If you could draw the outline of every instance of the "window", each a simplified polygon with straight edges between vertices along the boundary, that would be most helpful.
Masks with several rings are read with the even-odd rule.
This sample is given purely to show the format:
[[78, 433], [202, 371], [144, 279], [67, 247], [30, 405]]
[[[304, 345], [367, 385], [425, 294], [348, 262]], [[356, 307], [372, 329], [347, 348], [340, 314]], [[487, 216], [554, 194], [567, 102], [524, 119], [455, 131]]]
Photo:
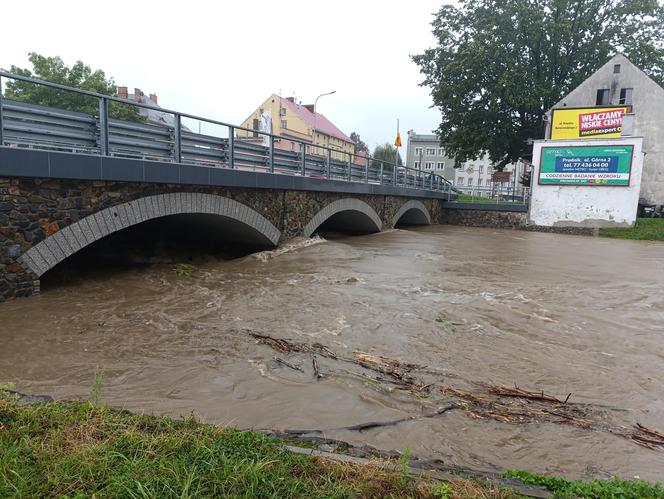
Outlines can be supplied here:
[[598, 89], [597, 92], [596, 101], [596, 105], [609, 105], [609, 89]]
[[253, 134], [253, 137], [258, 137], [259, 135], [257, 131], [258, 129], [259, 131], [259, 120], [257, 119], [253, 119], [253, 130], [255, 130]]
[[434, 148], [427, 148], [426, 151], [426, 155], [429, 156], [434, 156], [435, 154], [436, 149]]
[[468, 186], [472, 186], [473, 184], [473, 178], [471, 177], [469, 177], [467, 183]]
[[434, 167], [434, 162], [426, 162], [425, 165], [425, 169], [430, 170], [432, 170]]
[[621, 65], [619, 64], [615, 64], [613, 68], [613, 73], [616, 74], [620, 73], [621, 69]]
[[281, 128], [287, 128], [287, 120], [281, 120]]
[[438, 150], [438, 154], [439, 156], [443, 156], [445, 155], [445, 151], [444, 148], [439, 148]]
[[443, 162], [438, 162], [436, 168], [439, 170], [443, 170], [445, 165], [445, 163]]
[[417, 156], [421, 156], [423, 151], [424, 150], [420, 147], [416, 147], [415, 150], [415, 155]]
[[415, 162], [414, 163], [414, 168], [416, 169], [420, 169], [420, 163], [421, 162], [417, 161]]
[[458, 177], [457, 182], [458, 185], [464, 185], [464, 177]]
[[632, 100], [633, 88], [622, 88], [620, 91], [620, 95], [619, 104], [629, 105], [632, 104]]
[[484, 173], [484, 167], [485, 166], [481, 165], [479, 167], [479, 173], [482, 174]]
[[491, 182], [491, 179], [489, 178], [487, 178], [485, 184], [488, 186], [490, 186]]
[[280, 108], [280, 116], [286, 116], [286, 108]]

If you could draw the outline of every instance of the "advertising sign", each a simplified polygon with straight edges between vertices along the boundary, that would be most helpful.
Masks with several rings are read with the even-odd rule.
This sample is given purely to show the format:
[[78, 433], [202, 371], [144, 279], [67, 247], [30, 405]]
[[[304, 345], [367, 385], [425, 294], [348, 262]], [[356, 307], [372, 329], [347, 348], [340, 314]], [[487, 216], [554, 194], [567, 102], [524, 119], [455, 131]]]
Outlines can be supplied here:
[[630, 182], [633, 151], [633, 145], [596, 146], [542, 147], [538, 180], [539, 185], [575, 185], [598, 186], [628, 186]]
[[581, 108], [568, 108], [554, 109], [552, 113], [551, 140], [572, 139], [615, 138], [621, 138], [623, 114], [631, 112], [631, 106], [618, 106], [616, 107]]
[[511, 181], [511, 172], [499, 171], [500, 172], [496, 172], [492, 173], [492, 182], [495, 183], [506, 183]]

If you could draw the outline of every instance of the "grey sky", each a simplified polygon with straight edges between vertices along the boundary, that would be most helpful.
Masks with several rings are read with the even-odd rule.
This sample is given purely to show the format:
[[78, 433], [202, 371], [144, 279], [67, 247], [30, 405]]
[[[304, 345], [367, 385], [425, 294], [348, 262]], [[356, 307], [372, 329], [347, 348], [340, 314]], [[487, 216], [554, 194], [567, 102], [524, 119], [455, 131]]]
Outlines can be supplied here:
[[140, 88], [147, 93], [157, 93], [162, 106], [234, 123], [242, 122], [270, 93], [280, 93], [310, 104], [319, 93], [336, 89], [336, 94], [320, 98], [317, 108], [346, 133], [357, 131], [372, 149], [376, 144], [395, 140], [396, 118], [400, 118], [402, 137], [409, 128], [426, 134], [439, 125], [438, 111], [430, 108], [429, 89], [418, 87], [422, 77], [408, 55], [419, 53], [434, 43], [430, 25], [432, 14], [442, 6], [442, 0], [384, 1], [337, 0], [333, 2], [301, 1], [297, 0], [236, 2], [184, 2], [114, 1], [101, 3], [86, 1], [27, 1], [3, 4], [3, 18], [14, 20], [3, 25], [3, 44], [0, 53], [0, 67], [7, 68], [12, 64], [28, 67], [27, 55], [31, 50], [46, 55], [60, 55], [68, 65], [80, 59], [95, 68], [101, 68], [114, 77], [117, 84]]

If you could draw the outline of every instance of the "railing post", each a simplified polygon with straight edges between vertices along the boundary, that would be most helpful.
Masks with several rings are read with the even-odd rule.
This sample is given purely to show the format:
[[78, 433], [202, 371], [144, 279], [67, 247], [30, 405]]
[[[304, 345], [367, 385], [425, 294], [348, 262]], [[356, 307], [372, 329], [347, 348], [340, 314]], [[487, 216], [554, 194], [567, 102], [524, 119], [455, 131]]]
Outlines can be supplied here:
[[352, 163], [351, 159], [352, 157], [349, 153], [348, 158], [348, 163], [347, 161], [348, 167], [348, 181], [351, 182], [352, 182]]
[[3, 125], [3, 102], [2, 81], [2, 77], [0, 77], [0, 146], [4, 146]]
[[235, 129], [233, 126], [229, 126], [228, 152], [228, 164], [229, 168], [234, 169], [234, 141]]
[[396, 186], [398, 185], [398, 179], [397, 175], [398, 165], [398, 159], [397, 162], [394, 166], [393, 169], [393, 185]]
[[300, 143], [301, 155], [301, 175], [303, 178], [306, 174], [306, 144], [304, 143]]
[[380, 167], [380, 184], [383, 184], [384, 169], [384, 165], [383, 162], [381, 162]]
[[327, 172], [327, 176], [326, 174], [328, 181], [331, 177], [331, 150], [327, 148], [326, 166]]
[[365, 166], [365, 183], [368, 183], [369, 181], [369, 159], [367, 156]]
[[107, 156], [109, 152], [109, 135], [108, 112], [108, 100], [102, 96], [99, 103], [99, 121], [100, 151], [100, 155]]
[[269, 171], [270, 173], [274, 173], [274, 137], [271, 135], [269, 135]]
[[180, 163], [182, 158], [181, 139], [181, 117], [179, 114], [175, 114], [174, 117], [174, 160], [176, 163]]

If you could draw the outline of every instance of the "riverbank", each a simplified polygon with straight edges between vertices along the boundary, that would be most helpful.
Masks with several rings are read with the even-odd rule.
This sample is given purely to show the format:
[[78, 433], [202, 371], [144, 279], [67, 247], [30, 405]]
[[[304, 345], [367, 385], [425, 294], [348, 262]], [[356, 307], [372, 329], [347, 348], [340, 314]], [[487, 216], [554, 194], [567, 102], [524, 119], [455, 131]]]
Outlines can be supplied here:
[[[454, 498], [473, 497], [502, 498], [523, 497], [523, 492], [532, 497], [548, 497], [547, 490], [529, 489], [514, 481], [515, 488], [496, 486], [495, 481], [449, 475], [446, 479], [410, 468], [408, 452], [395, 461], [344, 459], [329, 459], [316, 452], [308, 455], [260, 433], [236, 430], [197, 422], [193, 417], [184, 420], [142, 415], [101, 407], [89, 402], [54, 402], [38, 397], [27, 397], [0, 390], [0, 497], [65, 496], [218, 497], [393, 497]], [[641, 481], [595, 480], [588, 482], [572, 481], [511, 470], [503, 475], [526, 484], [548, 487], [558, 497], [664, 497], [664, 488]]]
[[638, 240], [664, 241], [664, 218], [638, 218], [633, 228], [608, 228], [599, 230], [599, 235], [603, 237]]
[[424, 498], [445, 497], [516, 497], [512, 491], [490, 489], [482, 484], [461, 478], [447, 484], [425, 476], [411, 477], [406, 458], [386, 467], [378, 461], [367, 464], [336, 461], [289, 451], [277, 440], [256, 432], [240, 431], [197, 422], [193, 417], [183, 420], [134, 414], [97, 406], [89, 402], [45, 402], [34, 397], [28, 399], [0, 390], [0, 497], [74, 496], [121, 497], [412, 497]]

